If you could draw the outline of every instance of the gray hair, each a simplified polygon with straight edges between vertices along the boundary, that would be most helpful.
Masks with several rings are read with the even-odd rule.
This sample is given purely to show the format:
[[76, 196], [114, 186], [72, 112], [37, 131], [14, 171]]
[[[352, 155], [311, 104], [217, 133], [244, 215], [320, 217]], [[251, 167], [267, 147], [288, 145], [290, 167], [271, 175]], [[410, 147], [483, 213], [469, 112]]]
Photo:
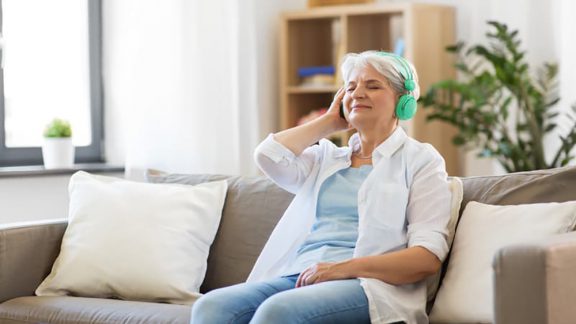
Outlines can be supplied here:
[[[388, 80], [394, 91], [398, 94], [405, 94], [409, 92], [405, 88], [404, 84], [405, 78], [400, 71], [400, 69], [405, 70], [404, 65], [396, 58], [391, 55], [385, 55], [377, 54], [380, 52], [371, 50], [360, 53], [349, 53], [344, 56], [341, 66], [341, 71], [344, 82], [347, 83], [353, 70], [368, 65], [372, 66], [377, 71]], [[420, 92], [420, 88], [418, 82], [418, 75], [412, 63], [405, 59], [404, 59], [408, 66], [412, 75], [413, 80], [415, 84], [415, 88], [410, 92], [416, 100], [419, 98]]]

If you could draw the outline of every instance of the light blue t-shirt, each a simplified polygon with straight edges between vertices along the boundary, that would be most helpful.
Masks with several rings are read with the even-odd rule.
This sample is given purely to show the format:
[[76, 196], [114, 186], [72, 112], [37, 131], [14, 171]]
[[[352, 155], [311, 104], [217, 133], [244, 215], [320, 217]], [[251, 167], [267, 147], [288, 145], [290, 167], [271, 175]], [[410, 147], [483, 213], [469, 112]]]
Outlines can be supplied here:
[[358, 235], [358, 207], [357, 200], [359, 188], [372, 169], [372, 165], [364, 165], [358, 168], [348, 168], [340, 170], [328, 178], [321, 186], [318, 199], [315, 222], [308, 236], [298, 251], [296, 260], [289, 270], [288, 274], [299, 273], [313, 264], [320, 262], [337, 262], [352, 258]]

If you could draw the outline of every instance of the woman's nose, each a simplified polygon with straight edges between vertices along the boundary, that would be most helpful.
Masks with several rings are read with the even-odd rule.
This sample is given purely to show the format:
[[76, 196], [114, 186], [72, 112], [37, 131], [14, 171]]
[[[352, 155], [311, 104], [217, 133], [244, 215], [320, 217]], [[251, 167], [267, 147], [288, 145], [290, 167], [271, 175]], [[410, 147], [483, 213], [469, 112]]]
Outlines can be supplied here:
[[365, 95], [365, 91], [363, 87], [358, 86], [352, 91], [351, 95], [352, 99], [361, 98], [363, 98]]

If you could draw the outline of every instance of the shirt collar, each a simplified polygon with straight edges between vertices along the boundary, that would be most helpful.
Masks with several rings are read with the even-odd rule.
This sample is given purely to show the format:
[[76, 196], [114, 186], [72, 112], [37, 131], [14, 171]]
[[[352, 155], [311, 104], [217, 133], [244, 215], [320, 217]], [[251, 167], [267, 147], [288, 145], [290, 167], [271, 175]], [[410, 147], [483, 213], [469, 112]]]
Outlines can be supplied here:
[[[408, 137], [402, 127], [398, 126], [393, 132], [386, 140], [376, 147], [376, 148], [372, 154], [376, 153], [381, 156], [388, 158], [392, 156], [404, 143]], [[354, 133], [350, 139], [348, 145], [351, 151], [357, 151], [360, 147], [360, 139], [358, 133]]]

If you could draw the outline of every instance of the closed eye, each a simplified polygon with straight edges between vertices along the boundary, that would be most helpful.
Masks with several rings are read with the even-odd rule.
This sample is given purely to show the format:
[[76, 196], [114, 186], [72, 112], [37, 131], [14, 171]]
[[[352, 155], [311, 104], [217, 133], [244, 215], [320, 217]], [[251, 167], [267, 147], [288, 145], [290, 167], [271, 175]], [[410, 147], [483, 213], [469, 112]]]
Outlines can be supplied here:
[[379, 81], [375, 80], [372, 80], [368, 81], [366, 86], [367, 86], [368, 89], [380, 89], [382, 88], [382, 84]]

